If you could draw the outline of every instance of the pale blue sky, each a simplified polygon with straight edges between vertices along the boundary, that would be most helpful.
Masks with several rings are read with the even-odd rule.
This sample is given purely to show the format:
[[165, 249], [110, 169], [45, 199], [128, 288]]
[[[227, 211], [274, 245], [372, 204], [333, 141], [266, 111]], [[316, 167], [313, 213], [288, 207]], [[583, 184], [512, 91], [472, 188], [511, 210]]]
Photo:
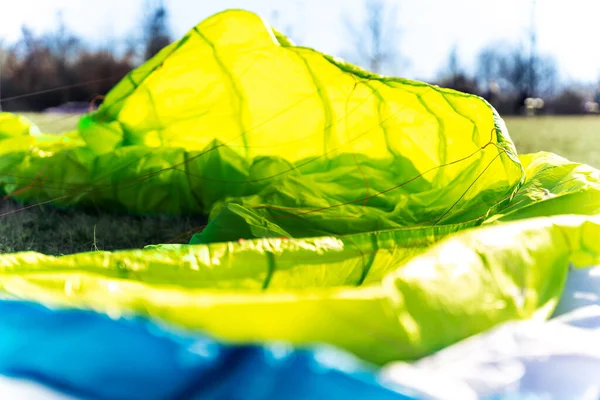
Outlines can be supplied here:
[[[466, 66], [470, 66], [478, 50], [488, 42], [498, 40], [518, 41], [524, 38], [530, 22], [530, 0], [387, 0], [399, 6], [399, 24], [404, 32], [398, 47], [411, 61], [411, 66], [402, 75], [413, 78], [432, 79], [445, 63], [451, 47], [457, 43], [461, 60]], [[279, 26], [292, 25], [296, 42], [339, 56], [347, 44], [341, 17], [342, 13], [359, 16], [363, 5], [361, 0], [165, 0], [170, 10], [171, 26], [176, 36], [180, 36], [207, 16], [227, 8], [242, 8], [257, 12], [270, 20], [273, 10], [279, 9]], [[139, 19], [142, 0], [110, 0], [94, 1], [72, 0], [4, 0], [0, 17], [0, 39], [15, 41], [20, 33], [20, 25], [25, 23], [39, 31], [52, 28], [57, 10], [62, 10], [67, 24], [76, 32], [96, 43], [122, 37], [134, 31]], [[538, 0], [537, 10], [538, 41], [540, 50], [552, 53], [560, 63], [562, 77], [567, 80], [596, 81], [600, 76], [600, 60], [598, 23], [600, 0]]]

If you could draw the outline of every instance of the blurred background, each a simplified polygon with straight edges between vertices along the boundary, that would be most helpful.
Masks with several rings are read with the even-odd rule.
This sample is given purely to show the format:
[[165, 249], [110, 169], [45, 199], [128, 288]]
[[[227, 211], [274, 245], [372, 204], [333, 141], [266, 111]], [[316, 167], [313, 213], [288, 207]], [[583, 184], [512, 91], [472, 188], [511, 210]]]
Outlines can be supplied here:
[[43, 112], [47, 118], [37, 117], [42, 129], [55, 131], [72, 126], [73, 120], [48, 117], [57, 113], [75, 113], [87, 110], [91, 100], [105, 93], [129, 71], [142, 63], [170, 42], [179, 38], [195, 25], [210, 15], [228, 8], [244, 8], [258, 13], [297, 44], [335, 55], [375, 72], [425, 81], [485, 97], [504, 116], [520, 152], [547, 150], [557, 152], [575, 160], [600, 166], [600, 149], [595, 136], [600, 127], [597, 115], [600, 111], [600, 53], [597, 49], [597, 17], [600, 13], [600, 2], [593, 0], [452, 0], [291, 0], [223, 0], [214, 2], [182, 0], [142, 0], [87, 2], [76, 0], [21, 0], [4, 6], [0, 18], [0, 105], [4, 111]]

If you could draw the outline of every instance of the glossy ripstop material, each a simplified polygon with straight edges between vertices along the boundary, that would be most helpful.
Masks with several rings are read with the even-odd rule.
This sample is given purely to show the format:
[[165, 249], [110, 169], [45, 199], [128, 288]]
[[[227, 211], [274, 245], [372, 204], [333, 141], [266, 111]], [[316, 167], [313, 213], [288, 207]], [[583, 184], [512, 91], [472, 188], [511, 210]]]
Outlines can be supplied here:
[[207, 19], [117, 84], [97, 111], [85, 116], [76, 131], [63, 135], [23, 134], [0, 137], [0, 186], [4, 192], [29, 203], [50, 200], [63, 207], [97, 207], [134, 213], [209, 214], [209, 225], [186, 246], [165, 245], [114, 253], [100, 252], [54, 257], [33, 253], [0, 255], [0, 288], [7, 296], [64, 307], [87, 308], [111, 315], [143, 314], [236, 343], [282, 340], [298, 345], [324, 342], [343, 348], [373, 363], [417, 359], [506, 320], [549, 317], [560, 298], [570, 262], [580, 267], [597, 264], [600, 250], [594, 240], [600, 233], [599, 171], [547, 153], [518, 156], [503, 121], [485, 99], [405, 79], [375, 75], [311, 49], [297, 47], [254, 14], [233, 9]]
[[[233, 346], [220, 343], [206, 336], [190, 334], [163, 326], [142, 318], [114, 319], [96, 313], [77, 310], [53, 310], [33, 304], [0, 300], [0, 373], [19, 379], [22, 388], [27, 379], [41, 381], [53, 392], [37, 390], [34, 386], [18, 397], [30, 400], [68, 400], [81, 399], [126, 400], [200, 399], [205, 400], [235, 399], [264, 400], [319, 398], [325, 391], [332, 400], [356, 397], [383, 400], [416, 400], [421, 398], [403, 393], [409, 391], [396, 384], [393, 389], [383, 386], [369, 368], [352, 357], [330, 348], [296, 349], [282, 343], [272, 343], [261, 346]], [[5, 378], [0, 383], [3, 395], [8, 396]]]
[[[294, 46], [255, 14], [234, 9], [209, 18], [126, 77], [108, 95], [99, 110], [81, 119], [77, 137], [85, 142], [79, 147], [39, 149], [43, 154], [24, 153], [2, 169], [20, 171], [5, 191], [24, 185], [43, 168], [50, 185], [25, 191], [17, 197], [30, 200], [55, 199], [57, 204], [104, 206], [136, 213], [204, 213], [215, 215], [227, 204], [236, 203], [265, 218], [275, 219], [282, 230], [294, 237], [363, 232], [409, 226], [443, 224], [483, 219], [513, 195], [524, 175], [505, 126], [492, 107], [481, 98], [409, 80], [375, 75], [311, 49]], [[53, 158], [64, 168], [47, 169]]]
[[176, 325], [211, 333], [219, 338], [237, 342], [255, 342], [282, 340], [299, 345], [329, 343], [350, 351], [368, 361], [381, 364], [389, 361], [416, 359], [508, 320], [549, 317], [560, 298], [570, 263], [582, 267], [600, 263], [600, 248], [596, 239], [600, 233], [599, 217], [557, 216], [496, 225], [455, 234], [427, 248], [432, 238], [409, 238], [400, 231], [350, 236], [345, 239], [330, 237], [291, 240], [269, 239], [108, 253], [100, 252], [59, 257], [27, 253], [0, 256], [0, 289], [11, 297], [36, 301], [62, 307], [82, 307], [113, 315], [140, 314], [162, 319]]

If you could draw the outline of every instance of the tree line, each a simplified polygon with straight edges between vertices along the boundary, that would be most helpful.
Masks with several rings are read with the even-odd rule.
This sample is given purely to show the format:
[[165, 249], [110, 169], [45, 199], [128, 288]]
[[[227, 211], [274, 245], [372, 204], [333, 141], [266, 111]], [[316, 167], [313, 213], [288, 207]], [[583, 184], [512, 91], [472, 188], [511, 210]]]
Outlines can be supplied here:
[[[0, 46], [0, 99], [4, 99], [0, 105], [2, 109], [12, 111], [40, 111], [70, 102], [90, 102], [106, 93], [131, 70], [153, 56], [172, 40], [168, 25], [168, 12], [162, 0], [145, 0], [141, 25], [126, 43], [125, 48], [119, 51], [109, 45], [94, 49], [70, 31], [59, 16], [56, 30], [37, 35], [26, 26], [22, 27], [21, 38], [9, 47]], [[475, 69], [469, 72], [461, 63], [457, 46], [449, 50], [448, 59], [434, 84], [485, 97], [502, 115], [529, 114], [580, 114], [598, 111], [598, 100], [590, 88], [576, 88], [563, 85], [558, 78], [558, 65], [553, 57], [537, 52], [535, 46], [535, 30], [531, 29], [527, 44], [492, 43], [481, 50], [477, 57]], [[398, 25], [398, 10], [384, 0], [365, 0], [365, 8], [359, 21], [344, 19], [351, 48], [342, 56], [374, 72], [401, 76], [408, 61], [400, 50], [401, 29]]]
[[[457, 47], [450, 48], [446, 65], [441, 70], [435, 83], [440, 86], [478, 95], [485, 98], [503, 115], [544, 114], [572, 114], [599, 113], [600, 96], [595, 87], [567, 85], [560, 81], [558, 71], [558, 62], [552, 56], [540, 53], [536, 47], [536, 31], [532, 25], [527, 38], [523, 38], [523, 43], [515, 43], [494, 42], [482, 49], [477, 56], [474, 70], [470, 72], [461, 64]], [[401, 29], [398, 23], [398, 11], [394, 4], [381, 0], [365, 0], [362, 20], [356, 21], [346, 19], [347, 35], [355, 40], [353, 46], [349, 51], [348, 58], [366, 68], [378, 73], [402, 76], [402, 69], [407, 63], [400, 50]]]
[[20, 39], [11, 46], [5, 47], [0, 46], [0, 79], [1, 109], [8, 111], [41, 111], [71, 102], [91, 103], [96, 99], [104, 95], [130, 71], [144, 61], [152, 57], [172, 40], [168, 27], [167, 11], [162, 1], [146, 0], [144, 16], [139, 37], [133, 34], [126, 44], [126, 48], [120, 52], [110, 45], [94, 49], [69, 30], [59, 13], [57, 27], [54, 31], [36, 35], [28, 26], [22, 26]]

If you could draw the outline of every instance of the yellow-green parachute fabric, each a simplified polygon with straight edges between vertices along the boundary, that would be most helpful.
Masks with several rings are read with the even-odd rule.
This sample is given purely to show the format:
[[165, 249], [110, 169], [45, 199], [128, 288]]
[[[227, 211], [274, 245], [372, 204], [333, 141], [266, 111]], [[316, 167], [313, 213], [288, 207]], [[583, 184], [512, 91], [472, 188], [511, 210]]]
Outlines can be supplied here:
[[309, 239], [268, 239], [107, 253], [101, 252], [54, 257], [33, 253], [24, 253], [0, 256], [0, 289], [11, 298], [32, 300], [55, 306], [88, 308], [114, 316], [139, 314], [161, 319], [177, 325], [206, 332], [228, 341], [247, 342], [283, 340], [302, 346], [325, 342], [346, 349], [368, 361], [381, 364], [389, 361], [416, 359], [510, 319], [549, 318], [558, 302], [570, 266], [583, 267], [600, 264], [600, 217], [558, 216], [496, 225], [458, 233], [428, 247], [433, 238], [411, 237], [400, 230], [350, 236], [346, 238], [324, 237]]
[[52, 257], [34, 253], [0, 254], [0, 289], [6, 296], [65, 307], [88, 308], [111, 315], [143, 314], [235, 342], [281, 340], [301, 345], [323, 342], [344, 348], [371, 362], [416, 359], [509, 319], [549, 317], [558, 301], [570, 266], [584, 267], [600, 263], [600, 249], [594, 240], [600, 233], [600, 175], [596, 169], [545, 153], [518, 156], [503, 120], [484, 99], [414, 81], [372, 74], [314, 50], [295, 46], [255, 14], [232, 9], [209, 18], [122, 80], [107, 96], [99, 109], [83, 117], [77, 129], [64, 135], [40, 134], [19, 117], [7, 115], [0, 120], [0, 192], [28, 203], [47, 201], [62, 207], [94, 207], [135, 213], [208, 214], [209, 225], [184, 246], [159, 245], [116, 253], [99, 252]]
[[[293, 46], [254, 14], [243, 11], [229, 11], [209, 18], [129, 75], [109, 93], [99, 110], [82, 119], [77, 136], [66, 149], [41, 147], [37, 155], [24, 150], [18, 163], [6, 163], [1, 170], [16, 176], [4, 190], [29, 184], [28, 178], [42, 174], [49, 184], [19, 194], [23, 200], [57, 199], [56, 204], [119, 208], [134, 213], [168, 212], [173, 214], [216, 213], [226, 204], [237, 203], [264, 217], [273, 218], [292, 236], [358, 232], [401, 227], [480, 220], [511, 198], [524, 176], [503, 121], [482, 98], [416, 82], [374, 75], [313, 50]], [[60, 168], [51, 168], [52, 159], [59, 159]]]

